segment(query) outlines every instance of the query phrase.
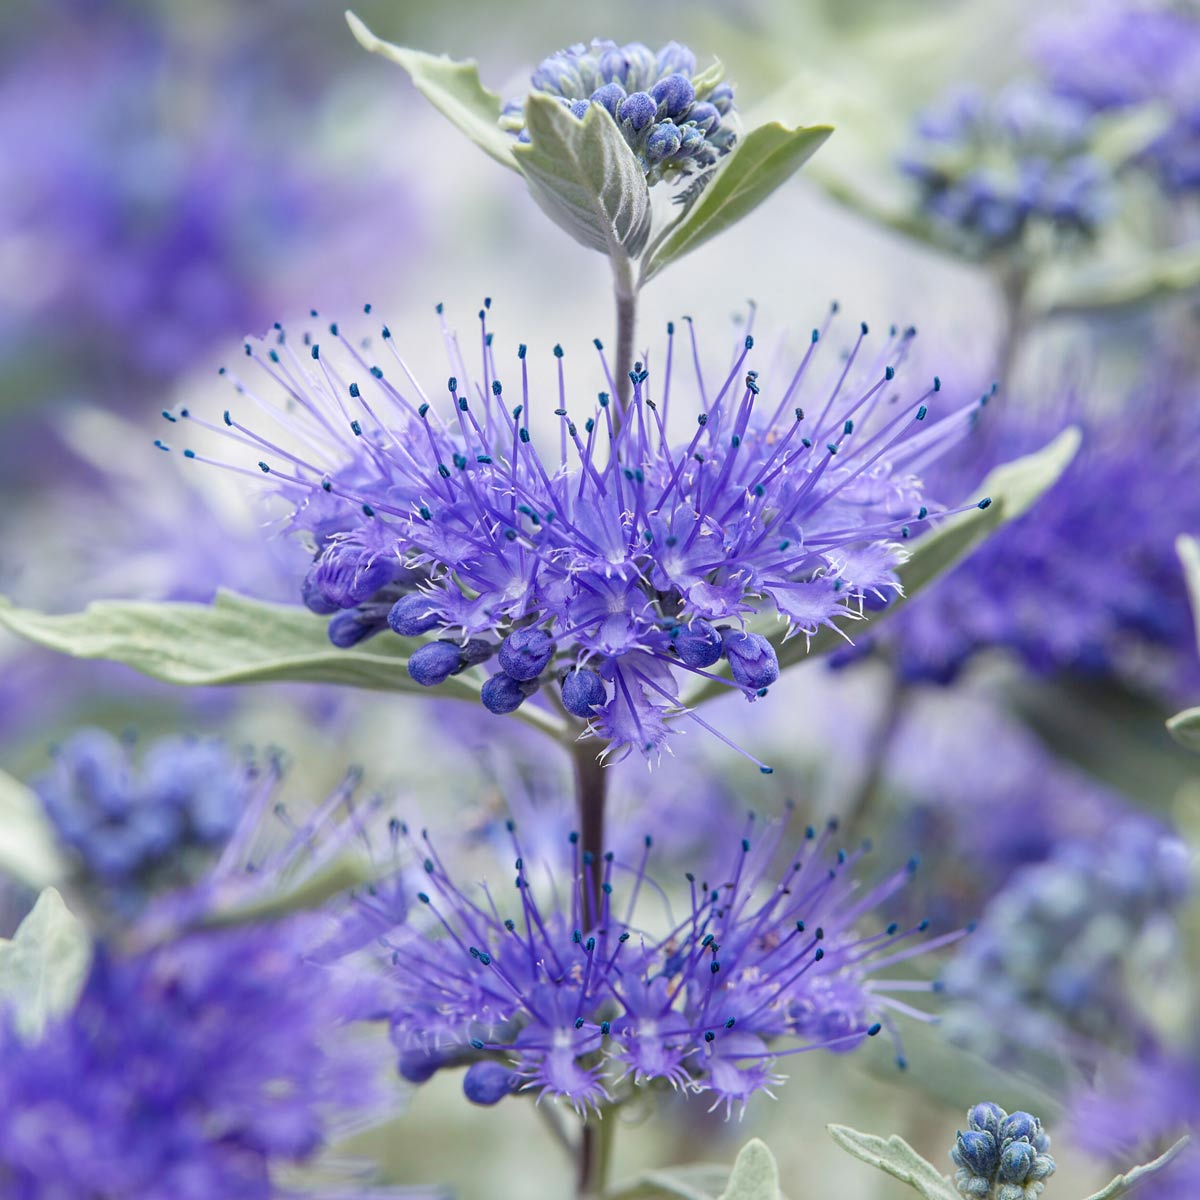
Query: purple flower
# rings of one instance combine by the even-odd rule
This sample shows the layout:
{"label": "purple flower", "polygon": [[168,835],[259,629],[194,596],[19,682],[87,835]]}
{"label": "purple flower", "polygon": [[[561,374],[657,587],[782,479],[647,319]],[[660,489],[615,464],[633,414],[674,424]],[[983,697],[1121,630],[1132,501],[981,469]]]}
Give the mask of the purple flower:
{"label": "purple flower", "polygon": [[[965,562],[938,581],[897,618],[886,639],[903,676],[912,680],[950,683],[978,653],[993,648],[1005,649],[1038,674],[1069,670],[1122,677],[1144,690],[1172,695],[1194,677],[1194,636],[1190,608],[1174,545],[1178,533],[1200,530],[1200,492],[1192,485],[1194,451],[1200,440],[1194,385],[1165,377],[1146,381],[1124,403],[1107,412],[1074,399],[1027,408],[1014,405],[990,405],[954,462],[943,460],[934,476],[941,495],[966,495],[984,469],[1035,448],[1068,423],[1078,423],[1085,433],[1082,449],[1063,476],[1028,515],[1002,529]],[[1128,452],[1130,422],[1138,423],[1138,452]]]}
{"label": "purple flower", "polygon": [[[965,429],[971,406],[935,422],[927,418],[940,382],[905,401],[894,379],[914,332],[893,331],[871,355],[865,323],[844,360],[821,367],[817,330],[797,368],[770,385],[746,364],[754,343],[749,337],[718,387],[698,372],[693,385],[672,374],[673,325],[660,387],[638,363],[629,412],[615,412],[611,374],[599,349],[607,390],[573,417],[559,349],[558,401],[549,422],[529,383],[524,346],[519,351],[520,401],[505,393],[482,309],[483,379],[469,382],[455,338],[444,330],[453,365],[448,404],[435,405],[408,370],[386,326],[379,347],[352,342],[334,323],[323,342],[306,332],[299,348],[280,330],[266,342],[247,342],[245,355],[283,391],[275,429],[228,412],[220,425],[189,419],[251,451],[251,469],[222,463],[274,486],[293,508],[290,525],[318,549],[302,595],[313,610],[351,612],[355,628],[386,630],[390,613],[439,635],[411,655],[410,674],[430,687],[500,651],[500,668],[513,682],[561,687],[564,705],[617,753],[657,755],[682,708],[679,673],[717,679],[754,701],[778,674],[773,648],[744,622],[772,610],[789,637],[861,615],[865,601],[896,593],[905,536],[933,517],[917,472]],[[502,679],[488,692],[501,710],[521,701]],[[690,400],[700,411],[672,435],[670,414]],[[734,679],[712,674],[717,636]],[[557,439],[557,454],[538,447]],[[189,448],[188,457],[218,461]],[[253,386],[235,379],[240,395]]]}
{"label": "purple flower", "polygon": [[1038,39],[1038,58],[1050,85],[1058,93],[1096,113],[1111,113],[1151,104],[1164,107],[1169,123],[1143,153],[1142,160],[1171,192],[1186,192],[1200,186],[1200,96],[1194,84],[1200,72],[1200,14],[1186,4],[1118,1],[1088,4],[1068,20],[1048,24]]}
{"label": "purple flower", "polygon": [[370,1068],[361,1055],[338,1041],[345,991],[328,971],[307,961],[292,926],[277,926],[195,935],[124,959],[99,946],[80,1001],[71,1013],[51,1023],[39,1042],[23,1044],[0,1014],[0,1190],[15,1200],[46,1200],[60,1196],[133,1195],[152,1200],[278,1200],[274,1168],[307,1161],[338,1131],[330,1107],[352,1112],[370,1102]]}
{"label": "purple flower", "polygon": [[[582,118],[592,104],[604,108],[612,117],[652,185],[663,180],[673,182],[696,172],[706,172],[734,147],[737,136],[732,86],[712,79],[711,71],[698,75],[694,54],[674,41],[655,53],[639,42],[620,47],[611,41],[593,40],[590,45],[576,44],[545,59],[531,76],[531,90],[558,98],[576,117]],[[501,126],[525,142],[530,141],[524,118],[524,98],[511,100],[502,111]]]}
{"label": "purple flower", "polygon": [[[961,932],[922,939],[928,922],[864,933],[868,916],[907,883],[908,867],[865,889],[855,877],[863,852],[834,851],[834,825],[819,834],[810,827],[782,877],[771,866],[785,845],[786,823],[763,830],[756,842],[752,820],[731,860],[720,862],[710,883],[688,874],[685,910],[678,918],[667,901],[662,919],[650,926],[639,902],[667,895],[647,873],[649,839],[636,861],[626,862],[609,853],[596,862],[570,836],[570,863],[532,861],[514,831],[515,892],[459,889],[426,835],[409,842],[424,861],[423,906],[391,939],[392,1031],[407,1078],[425,1078],[439,1067],[475,1062],[467,1078],[468,1096],[489,1103],[512,1091],[563,1098],[581,1112],[601,1109],[635,1087],[661,1080],[686,1093],[705,1093],[728,1111],[782,1081],[776,1068],[789,1055],[815,1049],[849,1051],[891,1023],[890,1012],[923,1016],[889,993],[921,990],[926,984],[879,977],[884,969],[959,938]],[[478,1063],[494,1063],[485,1077]]]}
{"label": "purple flower", "polygon": [[1091,152],[1088,110],[1033,84],[1013,85],[992,99],[973,89],[960,89],[918,118],[912,141],[899,165],[919,185],[922,208],[947,237],[964,251],[983,257],[1019,243],[1034,224],[1049,227],[1062,236],[1090,239],[1109,212],[1106,169]]}

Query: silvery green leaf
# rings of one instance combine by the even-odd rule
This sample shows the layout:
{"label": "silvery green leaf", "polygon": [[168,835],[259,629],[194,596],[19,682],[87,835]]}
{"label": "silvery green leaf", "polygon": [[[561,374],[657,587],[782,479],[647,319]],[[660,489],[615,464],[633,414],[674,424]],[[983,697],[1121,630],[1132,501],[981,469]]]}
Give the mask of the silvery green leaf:
{"label": "silvery green leaf", "polygon": [[[897,571],[904,591],[885,608],[869,618],[872,631],[932,582],[958,564],[1001,526],[1022,516],[1059,479],[1076,454],[1080,440],[1080,432],[1072,426],[1039,451],[995,468],[982,483],[977,492],[992,499],[987,509],[974,508],[945,521],[939,528],[916,541],[907,561]],[[846,644],[843,635],[822,627],[809,643],[800,635],[783,642],[783,635],[764,628],[760,631],[773,637],[781,669]],[[719,683],[708,680],[683,697],[684,705],[692,706],[728,690]]]}
{"label": "silvery green leaf", "polygon": [[1031,314],[1040,317],[1083,315],[1100,311],[1135,307],[1200,289],[1200,242],[1150,253],[1135,260],[1074,268],[1048,270],[1040,274],[1032,285],[1028,303]]}
{"label": "silvery green leaf", "polygon": [[1093,119],[1093,130],[1090,142],[1091,153],[1111,169],[1118,170],[1143,153],[1170,126],[1171,114],[1166,105],[1154,101],[1119,111],[1101,114]]}
{"label": "silvery green leaf", "polygon": [[1127,1193],[1139,1183],[1156,1173],[1170,1163],[1191,1141],[1191,1137],[1185,1136],[1168,1149],[1165,1153],[1151,1162],[1137,1167],[1126,1173],[1116,1177],[1100,1191],[1087,1198],[1087,1200],[1112,1200]]}
{"label": "silvery green leaf", "polygon": [[1180,744],[1191,750],[1200,751],[1200,707],[1192,707],[1173,716],[1166,722],[1169,732]]}
{"label": "silvery green leaf", "polygon": [[642,268],[641,283],[649,281],[668,265],[694,250],[747,215],[793,175],[819,148],[833,131],[831,126],[789,127],[779,122],[772,122],[753,129],[742,137],[686,214],[659,237]]}
{"label": "silvery green leaf", "polygon": [[1200,649],[1200,539],[1189,535],[1180,535],[1176,541],[1176,550],[1182,565],[1190,599],[1195,623],[1198,649]]}
{"label": "silvery green leaf", "polygon": [[605,1200],[718,1200],[725,1188],[730,1174],[728,1167],[714,1164],[690,1164],[683,1166],[646,1171],[605,1193]]}
{"label": "silvery green leaf", "polygon": [[883,1171],[913,1188],[926,1200],[962,1200],[952,1183],[901,1138],[895,1135],[885,1138],[863,1133],[841,1125],[828,1125],[829,1132],[838,1145],[858,1159]]}
{"label": "silvery green leaf", "polygon": [[756,1138],[750,1140],[740,1151],[732,1169],[726,1189],[721,1196],[721,1200],[781,1200],[778,1168],[773,1155],[764,1142]]}
{"label": "silvery green leaf", "polygon": [[82,924],[68,909],[56,889],[48,887],[41,892],[34,907],[21,923],[11,941],[0,939],[0,1005],[12,1008],[17,1029],[24,1037],[36,1040],[49,1020],[70,1010],[77,1000],[85,979],[91,956],[90,941]]}
{"label": "silvery green leaf", "polygon": [[352,12],[347,11],[346,18],[354,37],[367,50],[387,58],[401,66],[408,74],[414,85],[438,110],[482,149],[497,161],[511,169],[517,169],[512,154],[514,140],[498,127],[501,105],[500,98],[482,85],[475,62],[457,62],[445,56],[437,56],[389,43],[379,38]]}
{"label": "silvery green leaf", "polygon": [[532,92],[525,102],[525,119],[531,142],[517,145],[512,154],[539,206],[562,228],[582,244],[616,259],[637,257],[646,244],[651,222],[651,202],[645,175],[609,112],[597,103],[589,106],[582,119],[576,117],[554,97]]}
{"label": "silvery green leaf", "polygon": [[708,99],[714,89],[725,77],[726,72],[723,63],[719,60],[714,59],[713,63],[703,71],[691,76],[696,100],[702,101]]}
{"label": "silvery green leaf", "polygon": [[[119,661],[150,677],[174,684],[199,686],[285,682],[315,682],[400,692],[427,692],[412,681],[406,670],[407,655],[419,642],[388,634],[346,650],[331,645],[326,634],[327,621],[298,606],[271,604],[220,591],[212,604],[105,600],[92,603],[81,613],[58,616],[17,608],[0,597],[0,625],[39,645],[79,658]],[[482,682],[465,673],[450,678],[436,690],[439,697],[478,701]],[[526,704],[514,715],[557,735],[563,725],[551,714]]]}
{"label": "silvery green leaf", "polygon": [[11,876],[32,888],[39,889],[61,882],[68,873],[68,866],[61,853],[53,830],[36,795],[30,790],[7,774],[0,772],[0,872]]}

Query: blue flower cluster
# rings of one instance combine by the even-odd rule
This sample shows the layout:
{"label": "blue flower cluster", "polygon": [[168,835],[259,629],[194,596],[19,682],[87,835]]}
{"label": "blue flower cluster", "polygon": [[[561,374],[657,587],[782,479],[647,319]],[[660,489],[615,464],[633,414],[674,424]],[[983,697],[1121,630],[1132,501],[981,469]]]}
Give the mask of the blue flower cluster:
{"label": "blue flower cluster", "polygon": [[1195,5],[1139,0],[1102,0],[1045,29],[1038,58],[1053,91],[1097,113],[1119,112],[1150,104],[1162,106],[1168,117],[1167,126],[1150,144],[1141,157],[1142,163],[1155,172],[1167,191],[1182,193],[1200,188],[1200,92],[1195,81],[1200,75],[1200,11]]}
{"label": "blue flower cluster", "polygon": [[1034,226],[1046,227],[1059,236],[1090,238],[1109,212],[1108,173],[1090,149],[1091,126],[1088,109],[1036,85],[1015,85],[990,98],[975,90],[960,90],[918,118],[913,141],[899,165],[919,186],[922,207],[952,243],[964,251],[982,257],[1016,246]]}
{"label": "blue flower cluster", "polygon": [[891,994],[931,989],[922,981],[880,978],[883,970],[958,939],[962,931],[924,939],[928,922],[864,933],[860,924],[906,885],[915,862],[866,888],[856,876],[864,851],[834,851],[835,827],[807,830],[781,876],[774,874],[780,851],[792,851],[784,823],[755,834],[752,821],[731,860],[715,860],[712,884],[687,874],[691,900],[685,915],[649,922],[638,899],[665,894],[647,872],[650,838],[636,861],[625,862],[610,852],[598,861],[571,836],[569,864],[532,862],[511,825],[516,893],[466,892],[453,882],[428,837],[408,836],[414,852],[424,858],[421,906],[391,937],[391,1024],[403,1076],[419,1084],[446,1067],[467,1065],[465,1094],[476,1103],[493,1103],[519,1090],[566,1100],[580,1112],[597,1111],[625,1097],[630,1086],[662,1082],[689,1094],[705,1094],[728,1111],[780,1081],[775,1068],[787,1056],[816,1049],[848,1051],[878,1033],[893,1011],[920,1018],[924,1015]]}
{"label": "blue flower cluster", "polygon": [[82,876],[124,903],[134,903],[153,886],[186,882],[192,867],[230,839],[256,788],[255,768],[220,743],[183,738],[164,738],[147,749],[139,768],[134,762],[129,745],[100,730],[83,730],[56,749],[50,769],[32,783],[61,842],[76,856]]}
{"label": "blue flower cluster", "polygon": [[[305,960],[305,941],[288,925],[234,931],[193,935],[126,959],[99,947],[79,1004],[33,1044],[22,1042],[0,1011],[0,1192],[12,1200],[54,1200],[59,1197],[137,1196],[143,1200],[277,1200],[285,1194],[273,1171],[309,1159],[332,1134],[331,1105],[351,1114],[370,1102],[370,1069],[360,1056],[333,1048],[332,1037],[350,1015],[346,990],[330,972]],[[354,1189],[337,1192],[341,1200],[360,1194]]]}
{"label": "blue flower cluster", "polygon": [[[1076,1061],[1093,1059],[1098,1047],[1134,1046],[1143,1032],[1125,972],[1131,960],[1140,960],[1144,972],[1176,958],[1180,939],[1176,914],[1191,890],[1190,854],[1185,844],[1142,816],[1127,816],[1094,842],[1063,843],[1046,861],[1020,870],[987,907],[976,934],[944,971],[943,985],[955,1004],[945,1021],[953,1035],[970,1041],[994,1053],[1032,1052],[1069,1053]],[[1019,1045],[1007,1044],[1008,1030]]]}
{"label": "blue flower cluster", "polygon": [[[594,104],[608,111],[652,184],[707,170],[732,149],[736,139],[732,85],[721,82],[720,73],[710,69],[698,75],[694,53],[674,41],[655,52],[638,42],[619,47],[612,41],[593,40],[589,45],[576,44],[547,57],[531,75],[532,90],[559,98],[578,119]],[[519,98],[506,104],[501,117],[502,127],[515,133],[520,141],[530,140],[524,125],[524,100]]]}
{"label": "blue flower cluster", "polygon": [[[1038,675],[1064,671],[1118,676],[1141,691],[1170,695],[1191,690],[1196,674],[1191,611],[1174,544],[1178,534],[1200,530],[1200,491],[1193,486],[1194,452],[1200,425],[1195,386],[1165,376],[1146,380],[1119,402],[1107,405],[1068,395],[1059,401],[989,405],[957,455],[941,460],[930,473],[930,485],[947,498],[967,495],[985,470],[1038,448],[1069,423],[1080,426],[1084,438],[1079,454],[1033,512],[997,532],[980,550],[937,582],[901,614],[884,637],[903,677],[915,682],[951,683],[981,651],[1005,649]],[[1139,427],[1139,453],[1127,453],[1130,422]]]}
{"label": "blue flower cluster", "polygon": [[[506,713],[554,688],[551,700],[617,751],[656,755],[682,709],[677,673],[716,680],[752,701],[764,695],[780,672],[775,649],[746,619],[773,610],[788,637],[861,616],[865,599],[896,592],[905,537],[937,517],[917,473],[965,431],[973,405],[931,421],[939,380],[906,396],[896,379],[914,332],[892,330],[872,353],[865,323],[842,360],[820,363],[824,331],[814,330],[797,368],[770,384],[749,367],[750,336],[716,387],[699,369],[691,386],[676,379],[673,325],[660,381],[637,363],[629,411],[619,411],[602,345],[596,342],[606,388],[573,415],[557,346],[558,394],[546,429],[547,399],[532,396],[524,346],[518,351],[519,393],[514,404],[498,375],[482,309],[483,379],[470,382],[455,338],[444,329],[453,369],[443,406],[430,401],[383,327],[380,354],[331,327],[327,342],[305,333],[300,348],[283,334],[246,345],[246,356],[279,387],[275,428],[264,432],[227,411],[220,426],[178,413],[252,451],[258,469],[225,464],[191,448],[184,455],[273,481],[292,507],[291,524],[317,551],[301,594],[311,610],[331,615],[330,638],[343,647],[388,629],[406,638],[436,635],[412,650],[407,669],[417,684],[431,687],[496,657],[499,668],[484,685],[483,702],[492,712]],[[672,435],[672,408],[699,413]],[[557,434],[557,455],[536,448]]]}
{"label": "blue flower cluster", "polygon": [[968,1115],[968,1130],[959,1132],[950,1156],[957,1167],[955,1181],[958,1191],[970,1200],[1035,1200],[1044,1191],[1045,1181],[1057,1168],[1049,1153],[1050,1139],[1035,1116],[1020,1111],[1009,1114],[995,1103],[985,1102],[973,1106]]}

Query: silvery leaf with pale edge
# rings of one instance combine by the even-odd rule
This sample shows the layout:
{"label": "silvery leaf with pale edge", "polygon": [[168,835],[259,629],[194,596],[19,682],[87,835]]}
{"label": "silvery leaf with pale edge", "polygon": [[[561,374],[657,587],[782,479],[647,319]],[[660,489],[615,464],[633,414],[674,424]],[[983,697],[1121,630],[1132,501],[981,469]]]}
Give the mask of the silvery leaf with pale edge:
{"label": "silvery leaf with pale edge", "polygon": [[[1200,649],[1200,540],[1188,535],[1180,535],[1175,544],[1185,577],[1195,619],[1198,649]],[[1200,705],[1186,709],[1170,718],[1166,723],[1169,732],[1179,743],[1192,750],[1200,751]]]}
{"label": "silvery leaf with pale edge", "polygon": [[920,1155],[902,1138],[896,1135],[886,1138],[860,1132],[841,1125],[829,1125],[828,1129],[836,1144],[858,1159],[883,1171],[918,1191],[925,1200],[962,1200],[951,1181]]}
{"label": "silvery leaf with pale edge", "polygon": [[60,852],[54,831],[46,817],[38,797],[21,783],[0,771],[0,874],[7,874],[35,890],[62,882],[68,873],[68,865]]}
{"label": "silvery leaf with pale edge", "polygon": [[1184,1136],[1163,1154],[1151,1162],[1139,1166],[1115,1178],[1100,1191],[1090,1196],[1086,1200],[1112,1200],[1127,1193],[1138,1184],[1167,1166],[1190,1142],[1192,1138]]}
{"label": "silvery leaf with pale edge", "polygon": [[84,926],[69,910],[56,889],[47,886],[40,894],[34,907],[21,923],[12,940],[0,939],[0,1005],[12,1011],[17,1031],[25,1038],[37,1040],[49,1020],[70,1011],[78,999],[90,964],[91,952],[90,940]]}

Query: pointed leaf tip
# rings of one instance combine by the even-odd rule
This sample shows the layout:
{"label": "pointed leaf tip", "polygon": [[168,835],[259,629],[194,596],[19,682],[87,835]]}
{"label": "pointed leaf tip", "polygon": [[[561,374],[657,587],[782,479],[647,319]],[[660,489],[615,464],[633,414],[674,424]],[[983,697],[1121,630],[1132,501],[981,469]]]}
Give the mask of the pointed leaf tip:
{"label": "pointed leaf tip", "polygon": [[765,1143],[757,1137],[747,1142],[738,1155],[721,1200],[780,1200],[779,1174],[775,1158]]}

